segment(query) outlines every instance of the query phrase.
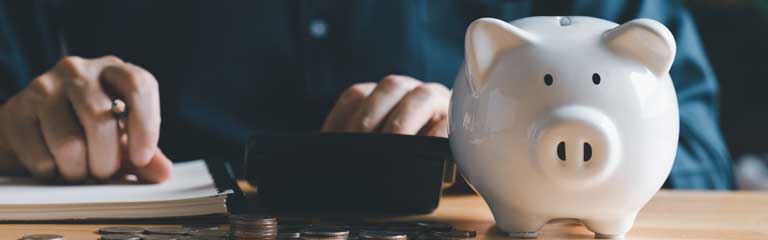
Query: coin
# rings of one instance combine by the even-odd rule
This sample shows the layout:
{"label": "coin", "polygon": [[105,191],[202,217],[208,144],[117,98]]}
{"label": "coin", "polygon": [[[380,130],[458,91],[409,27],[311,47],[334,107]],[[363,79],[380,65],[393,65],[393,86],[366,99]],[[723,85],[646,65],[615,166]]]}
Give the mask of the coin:
{"label": "coin", "polygon": [[144,228],[131,226],[115,226],[111,227],[107,227],[99,229],[98,232],[100,234],[139,234],[144,232],[145,230]]}
{"label": "coin", "polygon": [[377,240],[403,240],[407,239],[407,234],[403,233],[388,231],[361,231],[358,236],[360,239]]}
{"label": "coin", "polygon": [[139,235],[129,234],[105,234],[107,235],[103,235],[99,238],[102,240],[140,240],[143,238]]}
{"label": "coin", "polygon": [[191,231],[206,230],[210,230],[219,229],[220,227],[219,225],[211,224],[186,224],[182,226],[188,229]]}
{"label": "coin", "polygon": [[299,238],[301,233],[304,229],[306,227],[298,227],[294,226],[286,227],[280,226],[278,229],[278,238],[283,239]]}
{"label": "coin", "polygon": [[281,239],[296,239],[300,238],[300,233],[298,232],[291,232],[287,233],[278,233],[278,238]]}
{"label": "coin", "polygon": [[173,235],[143,235],[142,238],[142,240],[180,240],[180,236],[181,237],[183,236]]}
{"label": "coin", "polygon": [[64,239],[62,235],[52,234],[34,234],[30,235],[26,235],[20,238],[20,240],[62,240]]}
{"label": "coin", "polygon": [[278,223],[276,218],[270,215],[262,214],[242,214],[238,215],[232,215],[229,217],[230,223],[230,235],[236,239],[276,239],[278,236]]}
{"label": "coin", "polygon": [[146,229],[146,233],[150,234],[169,235],[186,235],[190,233],[190,229],[182,227],[169,226],[167,227],[160,227],[148,228]]}
{"label": "coin", "polygon": [[475,238],[477,234],[476,233],[475,231],[469,230],[454,230],[450,231],[439,232],[441,231],[430,232],[428,235],[434,237],[438,239],[462,239]]}
{"label": "coin", "polygon": [[453,226],[447,223],[432,221],[416,221],[415,224],[423,227],[433,231],[449,231],[453,230]]}
{"label": "coin", "polygon": [[321,226],[315,226],[309,227],[304,229],[301,233],[302,238],[307,237],[344,237],[348,236],[350,232],[348,228],[343,227]]}

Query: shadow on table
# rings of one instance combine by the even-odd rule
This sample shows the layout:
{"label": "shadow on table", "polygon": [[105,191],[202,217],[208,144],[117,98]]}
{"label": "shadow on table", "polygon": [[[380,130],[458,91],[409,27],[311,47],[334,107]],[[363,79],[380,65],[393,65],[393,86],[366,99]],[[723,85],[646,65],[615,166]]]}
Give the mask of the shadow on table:
{"label": "shadow on table", "polygon": [[[534,239],[594,239],[594,234],[590,231],[577,219],[556,219],[550,221],[540,229],[538,237]],[[486,232],[486,239],[518,239],[508,237],[505,232],[501,231],[496,225],[492,225]]]}

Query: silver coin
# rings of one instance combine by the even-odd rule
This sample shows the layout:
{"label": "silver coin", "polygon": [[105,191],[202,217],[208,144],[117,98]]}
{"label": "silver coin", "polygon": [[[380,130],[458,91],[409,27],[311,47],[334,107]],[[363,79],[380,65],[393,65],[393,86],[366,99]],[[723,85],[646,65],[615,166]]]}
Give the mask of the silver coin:
{"label": "silver coin", "polygon": [[211,224],[184,224],[186,225],[181,226],[190,230],[190,231],[207,230],[213,230],[218,229],[221,227],[219,225]]}
{"label": "silver coin", "polygon": [[142,238],[142,240],[178,240],[183,236],[173,235],[143,235]]}
{"label": "silver coin", "polygon": [[235,227],[243,229],[257,229],[270,230],[274,230],[278,229],[278,225],[260,225],[240,224],[234,224],[234,223],[229,226],[234,227]]}
{"label": "silver coin", "polygon": [[350,232],[348,228],[340,227],[333,227],[329,226],[327,227],[323,227],[317,226],[319,227],[309,227],[304,229],[301,233],[302,238],[306,236],[307,237],[344,237],[348,236]]}
{"label": "silver coin", "polygon": [[475,238],[477,234],[476,235],[476,231],[466,230],[454,230],[450,231],[440,232],[441,231],[430,232],[429,235],[442,238]]}
{"label": "silver coin", "polygon": [[172,235],[186,235],[190,233],[190,229],[183,227],[167,226],[169,227],[161,227],[147,228],[146,231],[147,234]]}
{"label": "silver coin", "polygon": [[145,230],[144,228],[132,226],[115,226],[111,227],[107,227],[99,229],[98,232],[100,234],[139,234],[144,232]]}
{"label": "silver coin", "polygon": [[278,230],[278,238],[284,239],[289,238],[287,239],[294,238],[299,238],[301,233],[304,228],[305,227],[279,227]]}
{"label": "silver coin", "polygon": [[20,240],[62,240],[65,238],[61,235],[53,234],[34,234],[30,235],[26,235],[20,238]]}
{"label": "silver coin", "polygon": [[448,231],[453,230],[453,226],[450,224],[441,222],[431,221],[419,221],[414,223],[417,224],[415,225],[421,226],[430,230],[443,231]]}
{"label": "silver coin", "polygon": [[361,231],[358,235],[360,239],[379,240],[403,240],[407,239],[407,234],[403,233],[387,231]]}
{"label": "silver coin", "polygon": [[296,239],[300,238],[300,233],[298,232],[286,232],[282,233],[278,233],[278,238],[281,239]]}
{"label": "silver coin", "polygon": [[105,234],[107,235],[102,235],[100,238],[100,240],[141,240],[143,236],[131,234]]}

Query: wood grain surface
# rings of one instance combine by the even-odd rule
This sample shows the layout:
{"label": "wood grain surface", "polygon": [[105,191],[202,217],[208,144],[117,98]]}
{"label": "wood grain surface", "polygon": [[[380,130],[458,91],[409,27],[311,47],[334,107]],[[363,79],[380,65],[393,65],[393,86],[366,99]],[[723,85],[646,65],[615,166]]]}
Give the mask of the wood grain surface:
{"label": "wood grain surface", "polygon": [[[679,191],[661,190],[641,212],[633,228],[626,239],[768,239],[768,193],[754,192],[723,192]],[[460,195],[458,196],[447,196],[442,199],[440,206],[433,214],[400,218],[394,220],[434,220],[452,223],[458,228],[478,230],[478,239],[507,239],[494,228],[492,215],[481,198],[475,195]],[[66,239],[97,239],[96,231],[102,227],[115,225],[85,224],[0,224],[0,239],[18,239],[23,235],[35,233],[53,233],[64,235]],[[558,220],[547,224],[542,228],[538,239],[593,239],[594,235],[578,222],[571,220]],[[160,225],[148,225],[136,222],[126,225],[150,227]]]}

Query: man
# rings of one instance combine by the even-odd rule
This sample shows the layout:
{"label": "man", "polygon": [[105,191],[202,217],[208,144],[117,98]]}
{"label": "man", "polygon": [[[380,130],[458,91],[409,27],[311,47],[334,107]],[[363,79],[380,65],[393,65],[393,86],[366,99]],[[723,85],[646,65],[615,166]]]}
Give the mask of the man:
{"label": "man", "polygon": [[[377,1],[248,1],[223,3],[214,1],[9,1],[1,4],[0,79],[6,100],[0,109],[0,150],[5,156],[0,167],[7,172],[27,171],[43,179],[57,175],[70,182],[90,178],[103,179],[130,172],[149,182],[160,182],[170,174],[170,159],[187,159],[216,154],[236,156],[248,135],[257,132],[281,132],[334,131],[375,132],[447,136],[448,89],[463,58],[463,35],[470,21],[487,16],[510,20],[535,15],[588,15],[619,22],[643,17],[656,19],[669,27],[677,37],[678,55],[671,72],[679,94],[681,121],[680,149],[667,187],[725,189],[731,186],[730,162],[716,123],[717,83],[707,61],[690,16],[679,2],[658,0],[636,1]],[[110,113],[110,103],[115,98],[125,99],[131,111],[129,117],[120,123]]]}

